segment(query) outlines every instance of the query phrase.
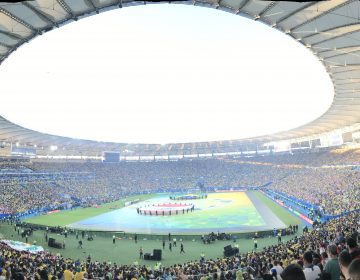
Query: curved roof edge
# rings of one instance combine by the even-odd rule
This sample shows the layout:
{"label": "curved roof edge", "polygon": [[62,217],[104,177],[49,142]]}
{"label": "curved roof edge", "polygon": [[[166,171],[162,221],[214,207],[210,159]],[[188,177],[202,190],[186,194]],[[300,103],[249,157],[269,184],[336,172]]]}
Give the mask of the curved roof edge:
{"label": "curved roof edge", "polygon": [[[171,1],[167,3],[195,5],[214,8],[249,18],[263,23],[279,30],[305,46],[320,60],[329,74],[334,86],[334,100],[328,111],[314,121],[297,128],[275,134],[243,139],[192,143],[179,143],[163,145],[151,144],[137,144],[102,142],[69,138],[47,134],[27,129],[13,123],[0,116],[0,141],[17,142],[45,147],[53,145],[76,148],[84,150],[90,149],[103,150],[153,151],[155,153],[186,150],[188,146],[192,150],[217,150],[227,148],[231,149],[246,144],[252,144],[259,145],[267,142],[298,138],[324,133],[347,126],[351,125],[360,121],[360,21],[357,13],[360,9],[360,2],[356,0],[344,0],[301,2],[243,0],[196,0],[192,1]],[[108,10],[130,6],[150,4],[155,2],[120,0],[37,0],[18,3],[0,3],[0,63],[22,45],[42,34],[70,22]]]}

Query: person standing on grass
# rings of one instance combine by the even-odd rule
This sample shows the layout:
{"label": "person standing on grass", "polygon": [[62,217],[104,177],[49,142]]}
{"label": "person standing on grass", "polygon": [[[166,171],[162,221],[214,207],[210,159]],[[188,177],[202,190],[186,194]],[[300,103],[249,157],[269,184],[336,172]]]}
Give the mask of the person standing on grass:
{"label": "person standing on grass", "polygon": [[172,250],[172,244],[173,243],[169,242],[169,247],[170,253]]}
{"label": "person standing on grass", "polygon": [[143,259],[143,249],[144,248],[140,247],[139,252],[139,258],[142,259]]}
{"label": "person standing on grass", "polygon": [[185,253],[184,248],[183,242],[182,244],[181,242],[180,249],[180,253]]}
{"label": "person standing on grass", "polygon": [[115,235],[112,236],[113,244],[115,244],[115,239],[116,239]]}

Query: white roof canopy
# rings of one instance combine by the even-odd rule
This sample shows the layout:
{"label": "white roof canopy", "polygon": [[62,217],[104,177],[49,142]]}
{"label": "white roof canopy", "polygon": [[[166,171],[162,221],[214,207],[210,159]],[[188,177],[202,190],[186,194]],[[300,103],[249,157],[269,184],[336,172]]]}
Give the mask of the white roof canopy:
{"label": "white roof canopy", "polygon": [[[125,149],[134,150],[152,150],[156,153],[160,150],[184,149],[188,146],[197,149],[214,149],[222,147],[250,143],[261,143],[279,140],[303,137],[330,131],[359,122],[360,118],[360,1],[356,0],[337,0],[317,2],[295,2],[251,0],[204,0],[200,1],[168,1],[173,4],[177,3],[210,7],[254,19],[277,29],[298,41],[311,50],[323,64],[333,81],[335,94],[332,106],[327,112],[313,122],[289,131],[255,138],[202,143],[155,145],[139,145],[123,143],[100,143],[95,141],[75,139],[45,134],[24,128],[10,122],[0,116],[0,141],[17,142],[47,147],[51,145],[81,147],[87,149],[121,150]],[[19,47],[23,44],[46,32],[70,22],[111,9],[122,8],[129,6],[147,4],[153,2],[121,0],[37,0],[18,3],[0,3],[0,63]]]}

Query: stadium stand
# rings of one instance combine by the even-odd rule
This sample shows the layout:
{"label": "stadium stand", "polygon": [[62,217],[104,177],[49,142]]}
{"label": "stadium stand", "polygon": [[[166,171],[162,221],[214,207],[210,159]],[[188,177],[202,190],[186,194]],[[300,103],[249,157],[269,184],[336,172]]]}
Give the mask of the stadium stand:
{"label": "stadium stand", "polygon": [[[313,153],[300,153],[238,159],[234,158],[185,160],[171,162],[139,162],[104,165],[99,162],[46,162],[4,159],[0,160],[0,211],[6,220],[8,215],[21,215],[65,207],[84,206],[103,203],[139,192],[167,191],[191,188],[200,177],[211,188],[255,186],[274,199],[297,209],[318,222],[313,225],[314,229],[285,243],[268,247],[261,251],[245,253],[234,257],[211,260],[203,259],[169,267],[157,266],[153,269],[143,266],[114,265],[91,260],[79,261],[64,258],[46,252],[35,255],[14,251],[4,244],[0,244],[0,279],[102,279],[289,279],[326,279],[326,272],[336,278],[329,267],[330,260],[336,268],[336,257],[339,253],[339,267],[345,279],[360,279],[359,248],[357,244],[359,237],[359,149],[349,149],[344,147]],[[47,148],[53,145],[70,146],[71,150],[62,150],[62,154],[76,155],[81,159],[83,151],[88,150],[94,156],[99,156],[105,150],[137,151],[144,155],[162,154],[169,159],[169,154],[175,155],[230,152],[244,150],[250,145],[257,154],[259,145],[272,141],[309,137],[305,142],[321,142],[317,135],[355,124],[360,120],[360,107],[358,91],[359,76],[359,1],[324,1],[302,2],[237,0],[233,1],[187,1],[189,5],[207,6],[252,18],[288,34],[311,51],[323,64],[334,85],[334,99],[331,108],[317,120],[296,129],[254,139],[230,140],[207,143],[179,143],[163,145],[100,143],[45,134],[18,126],[0,117],[0,125],[3,144],[0,150],[0,157],[11,154],[10,144],[20,142],[39,147],[38,155],[48,156]],[[0,4],[1,21],[0,52],[0,63],[23,44],[40,35],[68,22],[113,8],[132,6],[133,1],[44,1],[40,0],[8,5],[4,3]],[[311,277],[314,271],[323,271],[323,275]],[[298,143],[292,143],[296,149],[302,146]]]}
{"label": "stadium stand", "polygon": [[[301,212],[315,220],[320,219],[325,220],[360,208],[359,203],[359,172],[353,165],[354,154],[359,150],[353,150],[340,158],[331,168],[325,164],[328,160],[338,150],[331,150],[325,153],[316,153],[282,156],[255,157],[247,159],[225,158],[151,162],[123,162],[115,164],[106,164],[99,162],[77,161],[60,162],[56,161],[23,161],[13,162],[3,161],[0,165],[1,178],[0,185],[2,192],[0,209],[1,214],[15,214],[32,212],[92,205],[113,201],[125,196],[142,193],[163,192],[175,192],[193,188],[199,180],[204,182],[209,190],[216,188],[231,188],[252,187],[259,188],[270,196],[296,208]],[[300,163],[295,163],[298,158]]]}

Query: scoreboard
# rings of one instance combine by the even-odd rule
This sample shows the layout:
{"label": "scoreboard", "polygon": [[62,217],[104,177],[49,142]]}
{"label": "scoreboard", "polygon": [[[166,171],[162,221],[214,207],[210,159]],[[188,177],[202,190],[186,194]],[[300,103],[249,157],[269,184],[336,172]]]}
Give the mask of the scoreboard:
{"label": "scoreboard", "polygon": [[120,162],[120,152],[104,152],[103,155],[104,159],[103,162],[114,163]]}

